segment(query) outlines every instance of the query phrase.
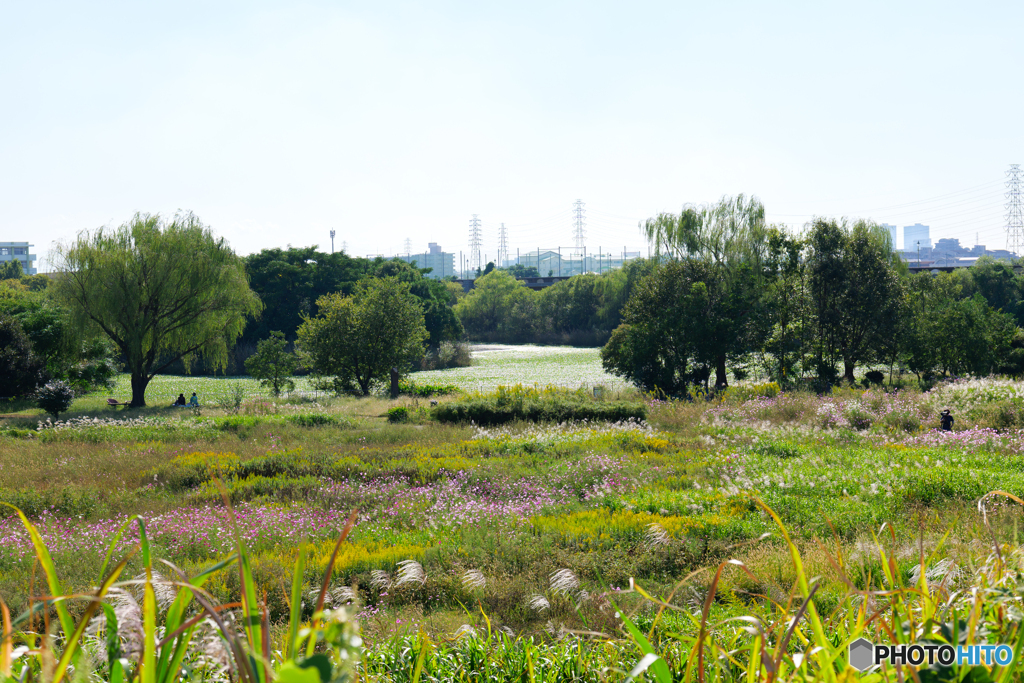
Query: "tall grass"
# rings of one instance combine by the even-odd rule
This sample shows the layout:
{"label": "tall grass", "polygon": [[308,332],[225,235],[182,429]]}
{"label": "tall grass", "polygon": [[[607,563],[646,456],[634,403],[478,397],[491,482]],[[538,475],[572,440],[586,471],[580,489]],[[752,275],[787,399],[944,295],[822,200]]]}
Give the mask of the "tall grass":
{"label": "tall grass", "polygon": [[[875,643],[975,645],[1010,644],[1017,663],[1024,652],[1020,602],[1024,573],[1021,549],[999,541],[989,523],[989,505],[1000,497],[1024,505],[1024,499],[995,490],[978,501],[989,553],[977,566],[961,568],[938,560],[949,532],[927,554],[921,539],[915,571],[907,578],[894,559],[895,532],[887,526],[873,539],[877,573],[858,578],[840,545],[818,544],[847,592],[825,610],[820,594],[822,580],[807,573],[801,552],[775,511],[758,501],[787,548],[795,580],[785,597],[760,596],[771,608],[714,622],[711,616],[726,572],[740,572],[756,583],[760,579],[742,562],[732,558],[715,567],[699,601],[688,607],[675,600],[704,570],[692,573],[664,598],[653,595],[634,582],[614,596],[586,594],[568,569],[552,575],[550,597],[536,603],[542,607],[558,599],[614,614],[593,628],[570,630],[552,623],[549,638],[521,638],[492,624],[481,603],[465,605],[467,623],[450,639],[435,639],[423,632],[364,647],[352,609],[333,606],[332,570],[355,521],[354,512],[334,547],[317,587],[310,594],[306,587],[308,548],[302,541],[296,549],[285,621],[273,624],[253,576],[252,561],[236,528],[236,552],[190,577],[169,562],[155,563],[142,519],[131,517],[114,536],[92,592],[64,594],[53,561],[32,522],[20,511],[16,511],[29,536],[46,585],[25,613],[13,619],[1,600],[0,673],[3,679],[59,681],[85,676],[113,682],[169,683],[186,679],[224,679],[254,683],[310,683],[351,680],[398,681],[658,681],[846,681],[856,674],[847,664],[848,645],[862,636]],[[1020,681],[1020,665],[934,666],[929,669],[884,664],[860,676],[861,681]],[[217,602],[204,586],[215,574],[236,573],[238,594],[232,602]],[[131,523],[139,525],[139,544],[118,560],[114,548]],[[398,573],[397,584],[422,579],[419,563],[409,562]],[[625,599],[639,596],[638,609],[655,615],[642,630],[637,609],[627,614]],[[123,578],[128,562],[139,554],[144,573],[130,579]],[[487,581],[480,572],[467,572],[469,590],[479,590]],[[317,596],[309,619],[302,599]],[[689,628],[665,627],[670,622]]]}

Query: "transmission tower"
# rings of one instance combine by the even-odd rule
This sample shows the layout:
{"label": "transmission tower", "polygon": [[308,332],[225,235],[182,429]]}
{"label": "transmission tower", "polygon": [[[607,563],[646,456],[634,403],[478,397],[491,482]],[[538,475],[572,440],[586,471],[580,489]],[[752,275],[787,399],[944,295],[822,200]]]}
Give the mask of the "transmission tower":
{"label": "transmission tower", "polygon": [[482,242],[481,231],[481,224],[477,214],[473,214],[470,224],[469,239],[469,266],[472,272],[482,268],[481,257],[481,246]]}
{"label": "transmission tower", "polygon": [[408,238],[406,238],[404,243],[405,255],[407,258],[411,256],[411,240]]}
{"label": "transmission tower", "polygon": [[343,252],[347,253],[348,251],[347,241],[342,241],[342,252]]}
{"label": "transmission tower", "polygon": [[1024,177],[1019,164],[1011,164],[1007,173],[1006,212],[1007,250],[1016,255],[1021,255],[1024,244],[1024,202],[1022,184]]}
{"label": "transmission tower", "polygon": [[575,252],[574,256],[578,257],[582,257],[585,247],[585,203],[578,198],[574,204],[574,232],[573,236]]}
{"label": "transmission tower", "polygon": [[503,222],[501,225],[499,231],[499,240],[497,260],[496,267],[503,267],[505,262],[508,258],[508,246],[507,231]]}

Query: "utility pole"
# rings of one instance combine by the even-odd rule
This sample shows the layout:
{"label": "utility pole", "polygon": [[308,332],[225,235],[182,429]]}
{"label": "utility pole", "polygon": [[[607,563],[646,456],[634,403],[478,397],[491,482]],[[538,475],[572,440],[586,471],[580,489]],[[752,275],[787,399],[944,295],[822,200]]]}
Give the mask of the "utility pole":
{"label": "utility pole", "polygon": [[331,247],[331,252],[333,255],[335,251],[334,248],[334,240],[336,235],[336,231],[332,228],[330,231]]}
{"label": "utility pole", "polygon": [[574,218],[574,232],[573,234],[574,246],[577,256],[581,254],[585,247],[585,221],[584,217],[585,213],[584,202],[578,198],[573,206]]}
{"label": "utility pole", "polygon": [[1024,178],[1019,164],[1011,164],[1007,173],[1006,212],[1007,250],[1014,254],[1019,256],[1024,248],[1024,199],[1021,185]]}
{"label": "utility pole", "polygon": [[482,267],[481,260],[481,245],[482,241],[481,230],[481,224],[477,214],[473,214],[470,222],[469,241],[469,269],[474,272]]}
{"label": "utility pole", "polygon": [[504,261],[508,260],[508,248],[507,231],[503,222],[501,223],[499,231],[499,243],[496,267],[504,267]]}

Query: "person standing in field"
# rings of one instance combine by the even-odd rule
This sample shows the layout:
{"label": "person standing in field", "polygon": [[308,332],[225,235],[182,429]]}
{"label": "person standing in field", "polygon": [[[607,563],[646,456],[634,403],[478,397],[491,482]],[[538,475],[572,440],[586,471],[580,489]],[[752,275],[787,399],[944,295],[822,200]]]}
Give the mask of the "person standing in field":
{"label": "person standing in field", "polygon": [[940,425],[942,431],[952,431],[954,420],[950,413],[950,409],[946,409],[941,412],[940,417]]}

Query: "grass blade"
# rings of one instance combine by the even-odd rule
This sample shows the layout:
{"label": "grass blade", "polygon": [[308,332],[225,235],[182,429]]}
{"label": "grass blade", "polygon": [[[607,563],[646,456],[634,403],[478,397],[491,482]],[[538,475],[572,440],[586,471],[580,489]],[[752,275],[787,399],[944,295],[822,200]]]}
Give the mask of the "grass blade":
{"label": "grass blade", "polygon": [[298,556],[294,567],[291,591],[291,597],[288,640],[285,645],[284,656],[286,660],[295,655],[297,646],[298,634],[301,620],[302,608],[301,602],[303,582],[305,570],[307,550],[306,540],[302,538],[298,550]]}

